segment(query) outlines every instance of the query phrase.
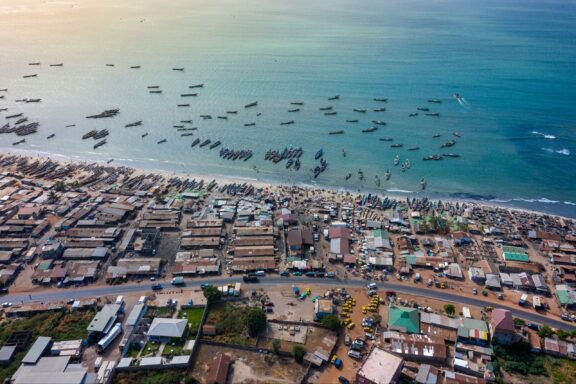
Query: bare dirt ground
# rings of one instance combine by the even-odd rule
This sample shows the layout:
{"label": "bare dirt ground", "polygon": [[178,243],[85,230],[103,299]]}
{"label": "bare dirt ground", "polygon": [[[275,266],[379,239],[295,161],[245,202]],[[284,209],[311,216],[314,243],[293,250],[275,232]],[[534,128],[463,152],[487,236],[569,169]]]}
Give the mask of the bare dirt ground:
{"label": "bare dirt ground", "polygon": [[201,345],[198,351],[195,363],[191,375],[203,384],[207,383],[207,379],[212,361],[216,352],[222,352],[229,355],[233,362],[230,372],[228,382],[236,384],[291,384],[301,379],[305,371],[305,367],[294,362],[293,358],[280,358],[276,356],[260,354],[253,352],[229,348],[224,348],[205,345]]}

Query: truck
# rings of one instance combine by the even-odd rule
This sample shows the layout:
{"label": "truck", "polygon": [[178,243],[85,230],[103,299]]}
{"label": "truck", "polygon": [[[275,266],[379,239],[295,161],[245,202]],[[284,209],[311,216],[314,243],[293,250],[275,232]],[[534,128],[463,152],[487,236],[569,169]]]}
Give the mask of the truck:
{"label": "truck", "polygon": [[181,276],[177,276],[172,279],[171,284],[174,286],[181,286],[185,285],[185,282],[183,277]]}
{"label": "truck", "polygon": [[522,306],[526,305],[528,297],[528,295],[527,294],[523,294],[520,299],[518,304],[521,306]]}
{"label": "truck", "polygon": [[122,332],[122,328],[121,323],[117,323],[109,332],[109,333],[105,336],[98,342],[96,347],[99,354],[103,353],[107,348]]}
{"label": "truck", "polygon": [[236,296],[236,297],[240,295],[241,289],[241,283],[237,282],[239,283],[235,283],[234,292],[234,296]]}
{"label": "truck", "polygon": [[298,287],[294,286],[293,287],[292,286],[293,290],[295,296],[299,296],[300,295],[300,291]]}
{"label": "truck", "polygon": [[265,276],[265,271],[261,270],[257,271],[254,273],[256,277],[257,276]]}
{"label": "truck", "polygon": [[253,274],[243,275],[243,281],[247,283],[254,282],[258,282],[259,280],[257,275]]}

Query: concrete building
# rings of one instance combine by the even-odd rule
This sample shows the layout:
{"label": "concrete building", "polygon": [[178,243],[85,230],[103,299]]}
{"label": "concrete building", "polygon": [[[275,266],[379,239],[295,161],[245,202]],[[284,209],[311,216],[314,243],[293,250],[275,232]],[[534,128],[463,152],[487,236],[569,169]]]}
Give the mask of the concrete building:
{"label": "concrete building", "polygon": [[510,345],[518,341],[518,336],[515,329],[511,312],[504,309],[494,309],[492,312],[490,322],[489,321],[490,332],[492,336],[492,343],[497,344]]}
{"label": "concrete building", "polygon": [[181,339],[184,335],[187,328],[187,319],[158,318],[154,318],[147,333],[148,338],[152,340],[159,341],[163,342],[172,339]]}
{"label": "concrete building", "polygon": [[356,374],[356,384],[396,384],[400,378],[403,365],[403,360],[402,358],[378,348],[374,348],[370,353]]}

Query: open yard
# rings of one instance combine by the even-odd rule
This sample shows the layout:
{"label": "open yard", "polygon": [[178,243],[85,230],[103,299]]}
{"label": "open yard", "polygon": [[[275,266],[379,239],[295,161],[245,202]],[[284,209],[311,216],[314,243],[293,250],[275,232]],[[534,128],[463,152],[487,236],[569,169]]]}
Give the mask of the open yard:
{"label": "open yard", "polygon": [[203,314],[205,308],[186,308],[179,311],[178,318],[184,318],[188,319],[189,329],[189,336],[196,336],[198,331]]}
{"label": "open yard", "polygon": [[[47,312],[27,317],[12,319],[0,323],[0,346],[14,331],[28,331],[32,332],[31,344],[35,340],[37,336],[47,336],[52,337],[54,341],[77,339],[82,339],[87,337],[87,333],[86,329],[94,315],[94,311],[71,312],[63,311]],[[24,356],[26,351],[16,353],[12,363],[6,366],[0,367],[0,382],[14,373],[20,364],[21,360]]]}
{"label": "open yard", "polygon": [[147,371],[124,372],[120,372],[116,374],[113,380],[113,384],[131,384],[135,383],[142,384],[164,384],[168,383],[173,384],[183,383],[184,375],[182,370],[163,370],[157,371],[145,370]]}
{"label": "open yard", "polygon": [[247,327],[247,306],[242,304],[238,305],[234,305],[229,303],[220,303],[211,306],[207,317],[206,324],[216,326],[217,336],[203,336],[203,338],[221,342],[243,345],[255,345],[257,339],[249,337]]}

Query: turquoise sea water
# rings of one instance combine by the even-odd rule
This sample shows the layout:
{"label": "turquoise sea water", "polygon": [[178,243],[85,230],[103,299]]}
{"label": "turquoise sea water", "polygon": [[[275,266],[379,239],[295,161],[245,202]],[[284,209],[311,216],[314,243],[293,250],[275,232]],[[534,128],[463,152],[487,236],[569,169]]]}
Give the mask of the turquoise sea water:
{"label": "turquoise sea water", "polygon": [[[285,182],[323,185],[350,189],[419,192],[419,180],[424,176],[428,187],[421,195],[482,199],[576,217],[576,4],[572,1],[462,1],[328,0],[280,2],[276,0],[156,1],[110,1],[51,2],[4,0],[0,5],[0,88],[8,88],[0,108],[10,108],[1,115],[23,112],[41,125],[39,133],[29,137],[16,150],[47,152],[75,159],[96,160],[115,159],[115,163],[193,173],[226,175]],[[217,150],[189,146],[196,137],[222,141],[224,147],[254,150],[254,157],[245,163],[219,159]],[[286,170],[284,165],[263,161],[268,148],[280,150],[289,145],[304,147],[300,172]],[[108,144],[94,151],[94,141],[80,139],[87,130],[109,128]],[[309,170],[317,164],[313,153],[323,147],[329,169],[315,180]],[[183,137],[172,126],[191,118],[198,129],[193,137]],[[116,107],[122,112],[114,119],[88,120],[83,117]],[[448,152],[460,154],[461,158],[422,162],[422,156]],[[15,134],[0,135],[0,148],[14,150]],[[413,164],[405,173],[392,164],[396,154]],[[427,107],[442,116],[408,116],[419,107]],[[372,133],[360,132],[378,119],[388,123]],[[306,103],[298,113],[288,113],[294,99]],[[43,98],[40,104],[15,103],[20,98]],[[325,116],[319,107],[333,106],[337,116]],[[391,137],[404,147],[393,148],[380,137]],[[162,95],[148,94],[147,86],[160,85]],[[458,142],[454,147],[440,149],[441,144],[453,138]],[[229,110],[239,110],[227,120],[215,119]],[[124,128],[126,124],[143,119],[142,127]],[[199,92],[198,98],[181,98],[181,93]],[[187,86],[204,82],[205,88],[191,91]],[[467,101],[461,104],[451,96],[457,91]],[[243,109],[244,104],[258,100],[258,108]],[[393,172],[390,182],[383,181],[387,167]],[[367,179],[360,182],[356,173],[361,167]],[[426,103],[429,98],[442,99],[441,105]],[[385,105],[372,100],[380,97],[390,99]],[[377,174],[383,182],[378,189],[373,179]],[[367,114],[353,112],[353,108],[367,108]],[[345,130],[343,135],[327,135],[333,130]],[[213,120],[201,120],[202,113],[213,115]],[[359,124],[345,123],[346,119],[360,119]],[[330,101],[326,98],[338,94],[341,100]],[[38,77],[25,79],[21,76],[38,73]],[[173,71],[173,67],[185,67],[185,72]],[[28,66],[29,62],[41,62],[41,66]],[[48,67],[55,63],[64,63],[64,67]],[[371,112],[384,106],[387,112]],[[348,182],[343,179],[349,172],[353,175]],[[279,125],[293,119],[294,125]],[[189,102],[190,108],[176,107]],[[419,145],[419,151],[406,150]],[[243,127],[253,121],[257,126]],[[56,138],[45,140],[53,132]]]}

